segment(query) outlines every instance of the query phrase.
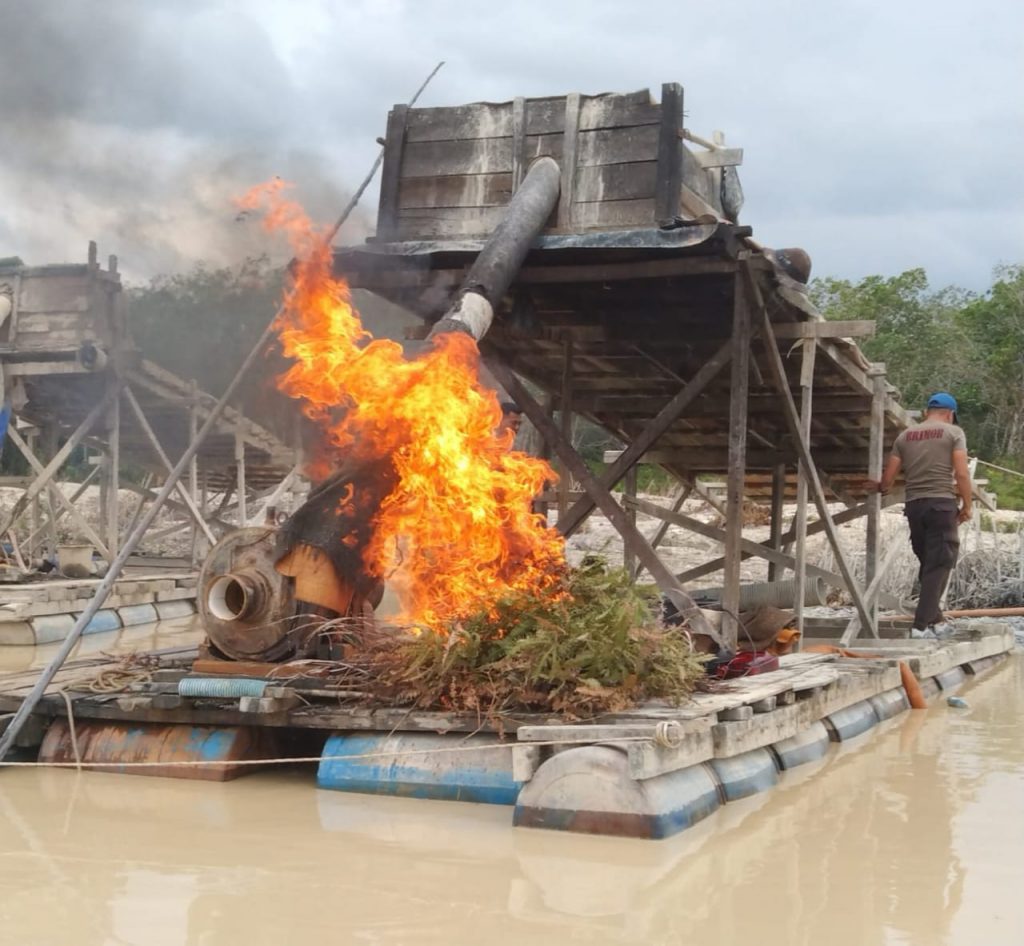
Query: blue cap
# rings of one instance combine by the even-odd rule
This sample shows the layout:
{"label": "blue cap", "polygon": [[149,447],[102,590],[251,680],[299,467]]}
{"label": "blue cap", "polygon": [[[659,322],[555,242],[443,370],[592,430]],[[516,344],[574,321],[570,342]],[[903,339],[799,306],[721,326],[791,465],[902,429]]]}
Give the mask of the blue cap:
{"label": "blue cap", "polygon": [[943,392],[937,392],[930,397],[927,404],[927,409],[943,409],[952,411],[956,413],[958,408],[956,400],[949,393]]}

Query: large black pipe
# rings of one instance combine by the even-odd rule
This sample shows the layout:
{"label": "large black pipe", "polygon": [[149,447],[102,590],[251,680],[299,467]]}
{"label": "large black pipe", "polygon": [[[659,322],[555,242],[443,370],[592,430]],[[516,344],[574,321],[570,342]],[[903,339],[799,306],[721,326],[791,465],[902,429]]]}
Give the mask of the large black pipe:
{"label": "large black pipe", "polygon": [[551,157],[543,157],[535,161],[508,205],[504,216],[491,235],[467,275],[455,301],[443,317],[432,329],[431,336],[450,331],[468,332],[478,341],[486,334],[493,318],[493,310],[514,280],[536,236],[542,231],[558,201],[560,190],[560,167]]}

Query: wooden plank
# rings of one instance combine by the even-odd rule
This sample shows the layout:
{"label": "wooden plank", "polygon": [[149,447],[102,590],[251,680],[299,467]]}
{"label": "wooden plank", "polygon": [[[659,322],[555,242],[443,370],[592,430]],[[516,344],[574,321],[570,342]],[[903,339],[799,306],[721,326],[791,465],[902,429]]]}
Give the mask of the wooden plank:
{"label": "wooden plank", "polygon": [[604,165],[653,160],[658,153],[659,127],[653,125],[602,129],[591,131],[580,131],[577,146],[577,166]]}
{"label": "wooden plank", "polygon": [[487,207],[483,208],[418,208],[402,209],[398,211],[398,228],[393,239],[453,237],[460,236],[489,236],[504,217],[505,207]]}
{"label": "wooden plank", "polygon": [[868,337],[876,334],[877,323],[872,320],[838,320],[834,321],[815,321],[775,324],[772,331],[777,339]]}
{"label": "wooden plank", "polygon": [[732,345],[726,510],[722,605],[723,617],[722,622],[723,636],[729,649],[736,649],[740,629],[739,620],[740,578],[744,505],[748,417],[747,409],[751,356],[751,325],[750,310],[741,281],[741,277],[738,273],[734,279],[733,294]]}
{"label": "wooden plank", "polygon": [[383,241],[394,240],[398,231],[399,189],[403,172],[405,141],[405,131],[409,110],[406,105],[395,105],[388,116],[384,157],[381,175],[380,195],[378,204],[377,237]]}
{"label": "wooden plank", "polygon": [[[488,138],[476,140],[432,141],[410,142],[406,144],[402,167],[402,178],[491,173],[511,173],[513,169],[513,140],[511,136],[500,138]],[[563,134],[547,135],[527,135],[524,141],[524,161],[528,162],[539,156],[551,156],[560,161],[562,156]]]}
{"label": "wooden plank", "polygon": [[[516,102],[523,102],[525,118],[524,129],[527,134],[536,135],[557,133],[563,130],[565,96],[543,98],[517,99],[510,103],[476,103],[463,106],[414,109],[410,111],[406,139],[411,142],[457,140],[514,136]],[[648,90],[627,95],[612,94],[595,96],[581,96],[580,129],[590,130],[659,123],[661,107],[651,102]]]}
{"label": "wooden plank", "polygon": [[691,153],[696,163],[704,170],[715,168],[741,166],[743,162],[743,148],[717,148],[712,150],[692,150]]}
{"label": "wooden plank", "polygon": [[513,194],[514,173],[494,173],[489,174],[457,175],[403,179],[400,184],[398,204],[400,209],[505,206]]}
{"label": "wooden plank", "polygon": [[644,227],[651,226],[653,222],[654,206],[653,198],[635,200],[622,200],[580,203],[574,205],[574,220],[577,228],[590,229],[607,229]]}
{"label": "wooden plank", "polygon": [[654,198],[658,162],[652,161],[640,161],[613,165],[581,167],[576,169],[575,178],[575,200],[581,203],[612,200],[630,200]]}
{"label": "wooden plank", "polygon": [[662,104],[657,147],[657,163],[655,197],[655,219],[659,225],[671,225],[679,215],[680,198],[683,175],[683,147],[681,138],[683,127],[683,89],[678,83],[665,83],[662,87]]}

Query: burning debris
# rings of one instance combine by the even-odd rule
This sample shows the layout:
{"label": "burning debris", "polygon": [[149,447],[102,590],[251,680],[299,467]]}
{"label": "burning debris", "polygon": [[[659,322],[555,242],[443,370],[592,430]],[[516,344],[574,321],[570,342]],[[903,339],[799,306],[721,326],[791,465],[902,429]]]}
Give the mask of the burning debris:
{"label": "burning debris", "polygon": [[558,582],[539,593],[511,591],[488,608],[451,623],[442,635],[379,636],[362,658],[374,676],[376,696],[386,695],[392,704],[470,712],[498,720],[504,713],[530,711],[556,712],[570,718],[584,718],[625,709],[655,697],[677,704],[685,700],[705,677],[704,658],[694,653],[688,634],[664,627],[657,619],[651,598],[634,585],[623,570],[607,571],[600,562],[591,562],[575,570],[564,570]]}
{"label": "burning debris", "polygon": [[283,392],[300,400],[323,434],[323,448],[309,470],[318,486],[286,535],[294,561],[296,545],[313,547],[312,559],[329,558],[340,586],[387,580],[401,601],[400,621],[444,634],[454,621],[481,613],[495,613],[496,602],[511,595],[549,594],[563,578],[564,542],[531,508],[531,500],[555,475],[546,462],[512,450],[512,432],[497,433],[502,413],[495,393],[479,381],[480,356],[473,337],[463,332],[440,333],[422,355],[408,360],[397,342],[373,339],[363,327],[344,282],[331,273],[331,250],[299,206],[285,198],[283,183],[275,181],[254,189],[243,202],[243,209],[263,209],[265,227],[286,231],[298,258],[279,329],[281,348],[294,364],[278,382]]}

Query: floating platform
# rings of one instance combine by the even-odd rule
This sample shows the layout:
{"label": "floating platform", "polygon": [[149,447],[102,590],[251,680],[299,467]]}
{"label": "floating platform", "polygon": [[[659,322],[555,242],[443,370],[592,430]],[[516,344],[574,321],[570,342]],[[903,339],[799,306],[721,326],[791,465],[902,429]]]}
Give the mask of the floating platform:
{"label": "floating platform", "polygon": [[[0,584],[0,645],[37,645],[64,641],[81,612],[87,607],[101,578],[57,579],[41,578],[35,582]],[[83,633],[90,634],[189,616],[195,613],[197,574],[191,571],[169,572],[164,571],[127,575],[116,582],[101,611],[97,613]]]}
{"label": "floating platform", "polygon": [[[237,665],[197,661],[193,647],[151,653],[136,674],[106,656],[69,662],[58,674],[21,739],[23,752],[38,748],[40,762],[75,763],[75,748],[66,719],[69,705],[76,721],[81,762],[110,771],[195,778],[232,778],[273,757],[319,761],[316,784],[322,789],[508,805],[517,826],[656,839],[676,834],[731,803],[771,789],[810,763],[826,763],[834,744],[854,741],[910,708],[902,683],[901,664],[914,673],[926,698],[933,701],[996,667],[1014,647],[1014,636],[1007,626],[989,623],[943,641],[873,640],[850,656],[809,652],[784,656],[777,672],[727,682],[678,706],[657,702],[581,724],[544,714],[525,714],[486,721],[474,715],[368,706],[329,688],[314,660],[273,666]],[[35,671],[0,678],[0,714],[15,710],[36,680]]]}

